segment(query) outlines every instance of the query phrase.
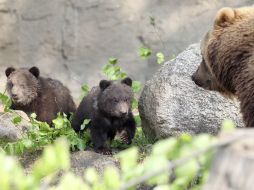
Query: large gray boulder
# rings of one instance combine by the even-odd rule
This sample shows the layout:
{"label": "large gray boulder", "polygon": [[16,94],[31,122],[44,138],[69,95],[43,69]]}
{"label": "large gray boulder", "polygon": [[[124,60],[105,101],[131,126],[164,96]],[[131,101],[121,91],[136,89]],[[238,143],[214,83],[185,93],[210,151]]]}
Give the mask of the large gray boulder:
{"label": "large gray boulder", "polygon": [[171,136],[177,136],[182,133],[186,132],[191,134],[204,133],[217,134],[224,119],[231,119],[235,122],[237,126],[242,127],[243,125],[240,112],[239,111],[239,103],[233,100],[226,99],[223,96],[216,92],[205,90],[199,87],[191,80],[191,76],[196,70],[201,61],[201,58],[199,44],[193,44],[182,53],[177,56],[175,60],[170,61],[164,64],[160,70],[153,76],[151,80],[147,81],[142,92],[139,103],[139,110],[142,121],[142,125],[145,135],[152,139],[156,139],[165,138]]}

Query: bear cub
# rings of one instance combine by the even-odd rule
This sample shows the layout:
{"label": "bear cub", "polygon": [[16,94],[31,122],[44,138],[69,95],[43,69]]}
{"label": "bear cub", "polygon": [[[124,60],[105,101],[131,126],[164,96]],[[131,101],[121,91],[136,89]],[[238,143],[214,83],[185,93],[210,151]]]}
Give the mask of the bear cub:
{"label": "bear cub", "polygon": [[37,67],[33,67],[29,69],[25,68],[16,69],[12,67],[6,69],[5,73],[7,77],[7,83],[6,85],[7,91],[12,101],[12,105],[11,108],[15,110],[21,110],[29,115],[32,113],[36,113],[38,121],[46,122],[51,125],[53,119],[57,117],[57,112],[63,112],[68,115],[72,112],[75,112],[76,108],[75,104],[69,90],[60,82],[56,80],[50,78],[46,78],[40,77],[40,72]]}
{"label": "bear cub", "polygon": [[106,146],[107,140],[113,140],[117,132],[121,134],[121,138],[126,144],[131,144],[133,138],[135,134],[136,128],[136,124],[133,116],[131,107],[133,98],[133,93],[131,88],[132,84],[132,80],[127,77],[119,82],[113,81],[104,80],[100,81],[99,86],[92,88],[88,94],[82,101],[73,117],[72,126],[76,132],[82,131],[80,127],[85,119],[90,119],[88,126],[90,130],[91,134],[91,138],[94,148],[96,152],[100,152],[104,154],[111,154],[110,149]]}

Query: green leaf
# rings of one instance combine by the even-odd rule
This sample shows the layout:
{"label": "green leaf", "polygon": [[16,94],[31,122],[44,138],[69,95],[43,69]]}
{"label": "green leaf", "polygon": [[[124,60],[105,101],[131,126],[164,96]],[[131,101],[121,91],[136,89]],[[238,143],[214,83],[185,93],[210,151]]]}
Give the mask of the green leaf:
{"label": "green leaf", "polygon": [[193,147],[197,150],[202,149],[209,146],[209,144],[210,146],[212,142],[213,143],[215,139],[210,135],[208,134],[201,134],[199,135],[194,138],[193,137],[192,147]]}
{"label": "green leaf", "polygon": [[100,178],[99,177],[98,173],[95,168],[90,168],[86,169],[84,174],[84,178],[87,182],[91,184],[95,184],[98,183]]}
{"label": "green leaf", "polygon": [[138,107],[138,101],[135,97],[132,102],[132,109],[137,109]]}
{"label": "green leaf", "polygon": [[158,185],[160,186],[156,186],[153,190],[172,190],[169,185]]}
{"label": "green leaf", "polygon": [[[137,126],[141,126],[141,119],[139,114],[134,116],[134,118]],[[137,130],[139,130],[137,129]],[[141,129],[141,128],[140,129]],[[138,132],[138,131],[137,132]],[[142,132],[142,131],[141,131]]]}
{"label": "green leaf", "polygon": [[12,119],[12,121],[15,125],[19,124],[22,120],[22,117],[18,115],[16,116]]}
{"label": "green leaf", "polygon": [[[176,174],[177,178],[187,178],[186,183],[189,183],[197,174],[199,167],[199,165],[197,161],[193,159],[190,161],[189,161],[186,163],[182,165],[177,167],[176,170]],[[187,186],[189,185],[187,184],[186,184]]]}
{"label": "green leaf", "polygon": [[88,125],[90,123],[91,119],[85,119],[82,124],[81,126],[81,130],[84,130]]}
{"label": "green leaf", "polygon": [[84,141],[82,139],[78,139],[77,144],[77,146],[78,150],[82,150],[81,151],[85,149],[86,146]]}
{"label": "green leaf", "polygon": [[9,97],[2,93],[0,93],[0,100],[4,106],[4,110],[5,112],[9,112],[10,110],[10,106],[11,108],[12,103],[11,99]]}
{"label": "green leaf", "polygon": [[32,113],[30,116],[31,118],[36,119],[37,116],[36,113]]}
{"label": "green leaf", "polygon": [[[154,172],[158,170],[160,168],[162,168],[166,166],[168,162],[166,158],[162,156],[152,156],[148,158],[144,161],[145,173],[149,172],[149,173],[154,171]],[[166,171],[166,172],[159,174],[156,176],[148,180],[148,184],[151,185],[162,184],[166,184],[168,182],[169,178],[170,171]]]}
{"label": "green leaf", "polygon": [[118,59],[112,57],[110,58],[109,59],[109,63],[112,65],[116,65],[118,61]]}
{"label": "green leaf", "polygon": [[[84,182],[81,177],[77,176],[70,172],[66,172],[61,179],[59,185],[58,183],[56,187],[51,187],[47,189],[54,190],[71,190],[69,189],[78,190],[92,190],[88,184],[84,183]],[[95,190],[94,188],[93,190]]]}
{"label": "green leaf", "polygon": [[143,47],[142,46],[139,50],[139,56],[143,59],[145,59],[149,57],[152,53],[151,49]]}
{"label": "green leaf", "polygon": [[65,170],[69,169],[70,165],[70,158],[68,144],[65,139],[60,139],[56,141],[55,141],[54,145],[49,146],[44,149],[42,156],[39,160],[37,160],[33,167],[32,172],[32,173],[35,177],[37,183],[40,183],[41,179],[46,176],[56,172],[60,170]]}
{"label": "green leaf", "polygon": [[155,26],[155,17],[154,16],[150,16],[149,18],[150,20],[150,24],[153,26]]}
{"label": "green leaf", "polygon": [[171,55],[171,60],[175,60],[176,59],[176,55],[174,54]]}
{"label": "green leaf", "polygon": [[40,127],[40,131],[42,131],[46,132],[51,131],[51,129],[49,125],[47,124],[49,123],[43,122],[38,123],[40,124],[39,127]]}
{"label": "green leaf", "polygon": [[58,160],[58,165],[59,165],[61,169],[66,170],[68,170],[70,167],[70,160],[69,145],[68,141],[64,138],[60,138],[55,141],[54,146],[55,154]]}
{"label": "green leaf", "polygon": [[232,120],[226,119],[225,119],[222,124],[222,130],[221,128],[222,132],[228,132],[232,131],[236,129],[236,125],[235,124]]}
{"label": "green leaf", "polygon": [[29,139],[24,139],[22,143],[26,148],[29,148],[33,146],[31,145],[33,145],[31,140]]}
{"label": "green leaf", "polygon": [[138,93],[141,89],[142,85],[141,86],[141,82],[137,81],[133,81],[132,85],[132,89],[134,93]]}
{"label": "green leaf", "polygon": [[107,167],[104,172],[104,183],[107,189],[118,189],[120,186],[120,176],[116,168],[111,167]]}
{"label": "green leaf", "polygon": [[13,155],[15,154],[15,149],[13,143],[7,143],[4,149],[6,150],[8,154]]}
{"label": "green leaf", "polygon": [[125,73],[121,71],[121,67],[119,66],[117,66],[117,59],[115,58],[110,58],[109,61],[109,63],[104,66],[103,69],[103,73],[111,80],[117,80],[125,78],[127,76],[126,73]]}
{"label": "green leaf", "polygon": [[64,118],[58,117],[56,119],[52,120],[52,122],[54,125],[56,129],[60,129],[64,127],[64,123],[65,123],[63,119]]}
{"label": "green leaf", "polygon": [[164,54],[160,52],[159,51],[156,55],[157,59],[157,63],[160,64],[164,62],[165,60]]}
{"label": "green leaf", "polygon": [[178,142],[177,144],[177,139],[175,138],[170,138],[168,139],[162,140],[155,143],[152,150],[152,155],[162,156],[167,157],[168,155],[172,155],[176,148],[177,148]]}
{"label": "green leaf", "polygon": [[136,167],[137,165],[138,154],[138,150],[137,147],[134,147],[127,149],[123,151],[122,151],[115,156],[120,159],[121,167],[121,169],[124,171],[122,172],[127,172],[127,171],[132,169]]}
{"label": "green leaf", "polygon": [[184,133],[182,134],[181,135],[179,138],[181,141],[186,142],[191,142],[192,140],[192,136],[190,134]]}
{"label": "green leaf", "polygon": [[85,97],[86,97],[89,92],[89,86],[87,84],[83,84],[81,88],[82,92],[82,94],[80,98],[81,100]]}

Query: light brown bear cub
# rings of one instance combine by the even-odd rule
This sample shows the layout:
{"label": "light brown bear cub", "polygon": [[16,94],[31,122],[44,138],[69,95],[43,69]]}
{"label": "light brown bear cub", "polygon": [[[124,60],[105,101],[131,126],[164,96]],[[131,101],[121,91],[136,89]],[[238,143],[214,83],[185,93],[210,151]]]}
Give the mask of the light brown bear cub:
{"label": "light brown bear cub", "polygon": [[213,28],[205,36],[201,44],[201,51],[203,59],[197,71],[193,74],[192,78],[196,84],[206,89],[218,91],[228,96],[233,96],[237,97],[240,103],[244,121],[247,127],[254,127],[254,51],[254,7],[245,7],[241,8],[224,8],[219,11],[216,16]]}
{"label": "light brown bear cub", "polygon": [[56,118],[58,112],[63,112],[67,114],[67,115],[76,110],[76,107],[72,97],[69,91],[60,81],[54,80],[50,78],[46,78],[40,77],[40,72],[37,67],[33,67],[29,69],[25,68],[16,69],[12,67],[6,69],[5,73],[7,77],[7,91],[11,98],[12,102],[12,109],[25,111],[29,115],[36,112],[38,121],[43,121],[51,124],[53,119]]}

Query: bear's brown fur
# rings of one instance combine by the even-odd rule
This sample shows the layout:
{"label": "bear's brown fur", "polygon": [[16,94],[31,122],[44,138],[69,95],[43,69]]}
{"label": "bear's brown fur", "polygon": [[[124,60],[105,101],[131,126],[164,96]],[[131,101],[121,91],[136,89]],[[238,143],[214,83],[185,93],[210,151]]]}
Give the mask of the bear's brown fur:
{"label": "bear's brown fur", "polygon": [[22,110],[28,114],[35,113],[37,114],[37,120],[47,122],[48,124],[52,124],[52,119],[56,118],[58,112],[63,112],[70,115],[70,112],[75,112],[76,108],[75,104],[73,100],[68,89],[60,82],[56,80],[49,78],[44,78],[39,76],[40,74],[38,67],[33,67],[29,69],[24,68],[16,69],[10,67],[5,70],[7,78],[7,90],[11,98],[12,102],[12,109],[18,110]]}
{"label": "bear's brown fur", "polygon": [[254,127],[254,48],[254,7],[244,7],[240,8],[224,8],[219,11],[216,16],[213,28],[205,36],[201,44],[201,51],[203,59],[197,71],[193,74],[192,78],[196,84],[206,89],[218,91],[229,96],[235,96],[239,99],[241,106],[241,111],[243,115],[243,118],[247,127]]}

